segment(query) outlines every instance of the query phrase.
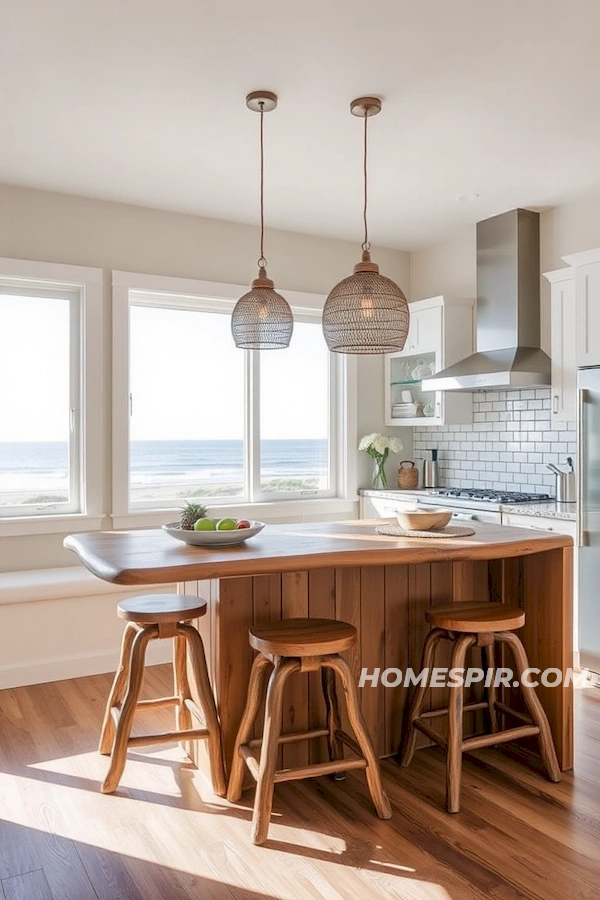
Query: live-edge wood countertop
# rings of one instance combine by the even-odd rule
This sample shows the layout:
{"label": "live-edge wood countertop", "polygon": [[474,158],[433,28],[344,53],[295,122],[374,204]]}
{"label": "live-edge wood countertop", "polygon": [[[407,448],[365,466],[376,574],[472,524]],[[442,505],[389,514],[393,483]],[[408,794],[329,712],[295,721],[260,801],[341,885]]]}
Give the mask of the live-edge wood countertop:
{"label": "live-edge wood countertop", "polygon": [[75,552],[83,565],[101,579],[119,584],[144,585],[339,567],[418,564],[431,562],[502,559],[539,553],[572,545],[572,538],[563,535],[477,522],[474,536],[458,538],[400,538],[375,534],[375,527],[387,520],[374,519],[339,522],[281,525],[267,525],[260,534],[241,545],[210,549],[189,546],[176,540],[160,529],[141,529],[126,531],[94,532],[70,535],[64,539],[64,546]]}

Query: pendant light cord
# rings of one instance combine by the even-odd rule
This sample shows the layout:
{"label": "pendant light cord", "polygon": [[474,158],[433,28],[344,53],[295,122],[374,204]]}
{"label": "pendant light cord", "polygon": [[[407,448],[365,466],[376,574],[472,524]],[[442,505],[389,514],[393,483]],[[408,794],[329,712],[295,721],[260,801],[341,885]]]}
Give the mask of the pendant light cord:
{"label": "pendant light cord", "polygon": [[264,133],[263,129],[264,109],[264,103],[262,100],[259,105],[260,107],[260,257],[258,261],[259,268],[266,268],[267,261],[264,256]]}
{"label": "pendant light cord", "polygon": [[364,221],[364,241],[362,245],[362,250],[367,253],[370,249],[370,244],[368,238],[367,211],[368,199],[368,181],[367,158],[367,133],[368,111],[365,111],[364,124],[363,166],[364,190],[363,223]]}

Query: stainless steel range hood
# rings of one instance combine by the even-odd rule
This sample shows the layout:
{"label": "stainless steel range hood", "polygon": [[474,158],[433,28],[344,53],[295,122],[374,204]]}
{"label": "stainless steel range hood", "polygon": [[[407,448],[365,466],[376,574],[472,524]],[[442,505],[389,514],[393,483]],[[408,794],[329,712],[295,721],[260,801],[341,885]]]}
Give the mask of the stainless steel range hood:
{"label": "stainless steel range hood", "polygon": [[423,381],[423,390],[468,391],[541,387],[550,385],[550,359],[540,348],[540,277],[539,214],[528,210],[516,209],[477,223],[477,352]]}

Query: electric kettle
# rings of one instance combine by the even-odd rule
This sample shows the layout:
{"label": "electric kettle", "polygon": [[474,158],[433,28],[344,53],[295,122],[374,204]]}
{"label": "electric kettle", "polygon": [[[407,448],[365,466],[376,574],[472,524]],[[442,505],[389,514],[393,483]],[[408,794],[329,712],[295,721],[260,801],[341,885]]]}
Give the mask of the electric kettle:
{"label": "electric kettle", "polygon": [[431,449],[424,452],[430,454],[430,458],[426,458],[423,462],[422,487],[425,488],[435,488],[439,487],[438,456],[438,449]]}

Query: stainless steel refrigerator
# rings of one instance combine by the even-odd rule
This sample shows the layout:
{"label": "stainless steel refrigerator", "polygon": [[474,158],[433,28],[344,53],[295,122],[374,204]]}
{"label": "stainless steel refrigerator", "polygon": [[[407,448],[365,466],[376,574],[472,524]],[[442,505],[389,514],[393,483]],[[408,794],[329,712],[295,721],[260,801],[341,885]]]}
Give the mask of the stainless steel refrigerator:
{"label": "stainless steel refrigerator", "polygon": [[600,674],[600,367],[580,368],[578,374],[578,469],[579,487],[578,506],[579,582],[579,641],[581,666]]}

